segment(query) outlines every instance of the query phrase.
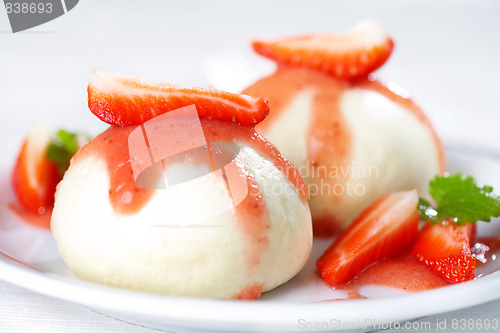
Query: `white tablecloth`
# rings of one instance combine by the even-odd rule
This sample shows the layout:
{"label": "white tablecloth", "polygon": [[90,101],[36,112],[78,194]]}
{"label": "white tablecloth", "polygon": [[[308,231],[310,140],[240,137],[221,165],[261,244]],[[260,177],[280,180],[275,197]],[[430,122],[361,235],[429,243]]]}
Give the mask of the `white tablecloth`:
{"label": "white tablecloth", "polygon": [[[0,280],[0,333],[46,332],[50,333],[123,332],[137,332],[141,333],[154,332],[165,332],[161,330],[148,328],[113,318],[83,306],[38,294],[18,287]],[[459,332],[499,332],[500,330],[470,329],[452,329],[452,319],[480,320],[483,324],[486,320],[500,319],[500,300],[498,300],[477,306],[433,316],[418,319],[419,322],[429,322],[431,330],[424,330],[428,333]],[[442,323],[446,321],[447,329],[436,329],[437,323]],[[403,330],[390,329],[382,332],[402,332]],[[406,332],[418,332],[423,330],[404,330]],[[424,324],[419,327],[426,327]]]}

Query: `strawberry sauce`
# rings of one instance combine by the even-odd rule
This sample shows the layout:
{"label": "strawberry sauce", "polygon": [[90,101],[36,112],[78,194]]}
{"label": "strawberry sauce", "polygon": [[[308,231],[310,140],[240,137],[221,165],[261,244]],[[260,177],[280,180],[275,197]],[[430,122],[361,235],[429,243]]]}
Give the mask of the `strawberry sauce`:
{"label": "strawberry sauce", "polygon": [[77,163],[78,159],[94,156],[106,162],[107,167],[110,180],[110,187],[109,192],[110,200],[116,212],[124,214],[134,214],[140,211],[149,200],[154,193],[154,190],[142,188],[137,185],[134,179],[130,160],[128,144],[128,136],[137,126],[119,127],[112,126],[99,135],[77,152],[73,158],[70,164]]}
{"label": "strawberry sauce", "polygon": [[[352,280],[347,283],[333,285],[334,289],[345,291],[348,299],[359,299],[368,298],[361,294],[361,288],[369,286],[375,286],[388,287],[409,292],[416,292],[428,290],[450,285],[425,266],[417,261],[409,252],[399,256],[378,261],[368,267]],[[347,299],[341,298],[331,301],[342,301]]]}
{"label": "strawberry sauce", "polygon": [[[308,88],[315,88],[314,103],[308,141],[307,154],[307,159],[313,167],[326,165],[339,168],[339,169],[348,164],[351,153],[351,134],[346,124],[340,109],[339,101],[342,94],[350,85],[345,81],[336,80],[322,73],[301,68],[281,67],[272,75],[259,81],[244,91],[245,94],[258,96],[263,94],[268,97],[271,111],[267,119],[258,125],[258,130],[264,130],[272,125],[286,109],[296,95]],[[313,216],[315,235],[331,235],[337,233],[340,228],[339,223],[333,220],[331,216]],[[333,177],[326,178],[319,175],[319,177],[309,177],[307,182],[316,184],[320,189],[322,183],[326,182],[330,184],[331,188],[335,188],[336,184],[342,184],[347,180],[342,177]],[[338,196],[332,196],[331,200],[336,202],[342,199]]]}
{"label": "strawberry sauce", "polygon": [[[380,286],[398,289],[409,292],[418,292],[433,289],[450,285],[431,270],[416,260],[412,254],[407,251],[399,256],[382,260],[370,265],[357,276],[347,283],[333,285],[334,289],[346,291],[347,299],[356,299],[367,298],[360,293],[361,288],[368,286]],[[472,247],[472,252],[476,257],[476,266],[481,267],[490,264],[498,258],[500,250],[500,236],[479,237]],[[476,270],[476,278],[481,276]],[[346,299],[335,299],[334,301],[341,301]]]}
{"label": "strawberry sauce", "polygon": [[260,258],[263,253],[269,247],[268,235],[270,224],[269,215],[267,205],[260,192],[260,190],[254,176],[248,171],[242,163],[237,163],[239,169],[240,177],[245,177],[247,181],[247,194],[242,202],[237,205],[235,213],[240,229],[249,241],[249,245],[245,252],[248,259],[248,273],[252,274],[254,269],[260,262]]}
{"label": "strawberry sauce", "polygon": [[[383,260],[375,263],[367,268],[351,281],[346,284],[333,286],[337,289],[346,291],[348,299],[366,298],[359,293],[361,287],[370,285],[390,287],[410,292],[415,292],[438,288],[449,285],[449,284],[425,266],[417,261],[409,252],[400,256]],[[490,236],[488,237],[480,237],[472,248],[476,247],[476,265],[479,267],[489,264],[497,258],[500,250],[500,236]],[[476,277],[480,276],[476,271]]]}
{"label": "strawberry sauce", "polygon": [[44,229],[50,230],[50,222],[52,213],[52,209],[44,210],[43,213],[41,209],[39,213],[35,213],[29,210],[17,203],[8,203],[7,208],[23,221],[33,226]]}
{"label": "strawberry sauce", "polygon": [[[246,89],[243,93],[256,96],[262,95],[268,97],[271,112],[267,119],[258,125],[256,129],[264,131],[275,123],[290,104],[295,96],[307,89],[314,89],[315,92],[308,139],[307,158],[312,167],[327,166],[341,170],[345,170],[350,162],[352,150],[352,134],[343,117],[340,102],[343,93],[348,89],[361,88],[376,91],[392,101],[412,112],[419,121],[431,131],[438,150],[441,172],[445,172],[445,158],[443,149],[439,139],[424,114],[413,101],[394,92],[376,80],[362,79],[352,82],[338,80],[322,72],[299,68],[280,66],[276,72],[268,77],[262,79]],[[330,236],[336,234],[341,228],[340,223],[331,215],[313,211],[314,232],[316,236]],[[320,188],[322,184],[328,183],[332,189],[338,184],[343,185],[347,180],[345,175],[340,174],[336,177],[330,177],[314,172],[315,177],[308,177],[307,182]],[[333,203],[339,203],[343,197],[332,195],[326,199]]]}
{"label": "strawberry sauce", "polygon": [[424,265],[415,260],[411,254],[406,254],[401,256],[380,261],[368,267],[361,274],[346,285],[347,289],[359,290],[360,287],[368,285],[376,285],[390,287],[412,292],[428,290],[448,285],[448,283],[443,280]]}
{"label": "strawberry sauce", "polygon": [[260,284],[255,284],[245,288],[239,293],[233,297],[233,299],[238,300],[252,300],[257,299],[261,295],[263,290],[263,286]]}
{"label": "strawberry sauce", "polygon": [[[114,208],[118,212],[126,214],[133,214],[139,212],[148,201],[154,190],[146,189],[137,186],[133,176],[128,147],[128,136],[137,126],[118,127],[112,126],[99,135],[86,145],[74,156],[72,163],[76,163],[81,158],[91,155],[106,161],[110,178],[110,198]],[[280,154],[278,150],[250,126],[244,126],[213,120],[201,120],[207,142],[234,142],[251,147],[268,159],[286,176],[297,191],[304,203],[307,201],[307,189],[297,169]]]}

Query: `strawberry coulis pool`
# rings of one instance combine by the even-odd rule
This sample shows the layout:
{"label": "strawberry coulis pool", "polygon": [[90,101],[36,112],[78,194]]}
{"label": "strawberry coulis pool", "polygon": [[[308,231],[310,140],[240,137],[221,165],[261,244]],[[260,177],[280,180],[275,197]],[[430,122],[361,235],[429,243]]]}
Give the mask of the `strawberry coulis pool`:
{"label": "strawberry coulis pool", "polygon": [[[399,256],[382,260],[371,265],[364,270],[356,277],[347,283],[336,285],[332,288],[345,291],[347,295],[347,299],[355,299],[368,298],[361,294],[360,289],[367,286],[380,286],[393,288],[408,292],[416,292],[428,290],[451,285],[439,277],[424,265],[420,263],[408,252]],[[480,244],[475,247],[482,249],[482,261],[476,259],[476,265],[479,267],[489,264],[496,260],[500,250],[500,236],[490,236],[486,237],[479,237],[474,244]],[[334,301],[340,301],[346,299],[335,299]]]}
{"label": "strawberry coulis pool", "polygon": [[50,221],[51,217],[52,209],[44,210],[43,213],[41,209],[39,213],[35,213],[27,209],[16,202],[12,202],[7,205],[7,208],[19,218],[23,221],[29,224],[38,228],[50,230]]}
{"label": "strawberry coulis pool", "polygon": [[408,252],[400,256],[383,260],[373,264],[367,268],[347,284],[335,286],[336,289],[341,289],[346,291],[349,299],[364,298],[360,293],[360,288],[371,285],[389,287],[411,292],[423,291],[449,285],[443,280],[422,264],[415,260],[413,256]]}

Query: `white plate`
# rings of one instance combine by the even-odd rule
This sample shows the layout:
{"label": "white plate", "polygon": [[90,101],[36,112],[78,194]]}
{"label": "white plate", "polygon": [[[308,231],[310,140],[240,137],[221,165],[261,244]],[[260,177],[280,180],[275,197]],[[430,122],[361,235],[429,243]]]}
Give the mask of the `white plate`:
{"label": "white plate", "polygon": [[[344,296],[342,292],[328,289],[315,272],[314,262],[331,241],[315,241],[313,252],[309,261],[301,273],[284,285],[264,295],[257,301],[223,301],[172,297],[136,292],[92,284],[80,281],[74,277],[61,260],[50,232],[33,228],[17,219],[5,206],[14,199],[9,188],[8,172],[3,172],[0,181],[0,192],[5,193],[0,200],[0,278],[12,283],[40,293],[82,304],[110,315],[147,326],[175,330],[252,331],[298,331],[310,328],[334,330],[354,326],[361,330],[369,330],[372,323],[377,328],[382,328],[382,323],[403,321],[468,307],[500,298],[500,262],[493,262],[480,269],[480,277],[473,281],[428,291],[413,293],[403,293],[390,288],[368,287],[361,292],[370,299],[324,302]],[[500,190],[500,157],[492,154],[449,148],[448,153],[450,171],[474,175],[480,181],[484,181]],[[500,235],[500,223],[479,223],[479,235],[493,234]]]}

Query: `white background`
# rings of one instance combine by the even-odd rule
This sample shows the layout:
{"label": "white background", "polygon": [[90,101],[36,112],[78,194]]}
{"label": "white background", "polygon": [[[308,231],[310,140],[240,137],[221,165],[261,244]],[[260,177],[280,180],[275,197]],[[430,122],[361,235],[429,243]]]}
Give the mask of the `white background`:
{"label": "white background", "polygon": [[180,84],[208,86],[209,82],[199,69],[205,56],[230,48],[239,50],[257,65],[270,65],[251,52],[250,41],[254,39],[321,31],[340,31],[348,29],[361,19],[375,18],[393,35],[396,45],[393,55],[378,74],[383,80],[395,82],[410,91],[417,103],[422,106],[445,140],[470,145],[478,144],[487,149],[499,151],[500,132],[498,128],[500,108],[500,3],[496,1],[383,1],[196,1],[110,1],[82,0],[74,9],[58,19],[25,32],[11,34],[5,10],[0,9],[0,111],[2,115],[0,156],[8,156],[16,149],[23,135],[41,119],[46,118],[55,125],[66,125],[95,132],[104,127],[86,108],[86,88],[93,68],[113,70],[155,81],[166,81]]}
{"label": "white background", "polygon": [[[43,118],[55,127],[64,126],[94,134],[106,127],[86,108],[86,89],[92,70],[96,68],[112,70],[154,81],[165,81],[179,84],[206,86],[211,82],[202,74],[201,65],[206,57],[230,49],[237,49],[258,68],[269,69],[270,63],[252,53],[249,42],[256,38],[267,38],[313,32],[346,30],[362,19],[375,17],[392,35],[396,44],[392,57],[378,73],[382,80],[395,82],[407,89],[433,122],[446,143],[500,152],[500,83],[500,1],[383,1],[176,1],[112,1],[82,0],[73,10],[58,19],[25,32],[12,35],[5,10],[0,7],[0,171],[9,170],[24,134]],[[38,311],[47,304],[57,304],[68,312],[74,306],[51,302],[1,284],[2,295],[11,295],[11,303],[2,303],[2,310],[17,306],[15,295],[24,300],[28,318],[30,311]],[[71,324],[77,328],[87,318],[99,319],[81,313],[82,320]],[[32,299],[35,308],[31,309],[27,300]],[[23,316],[17,319],[22,325]]]}

